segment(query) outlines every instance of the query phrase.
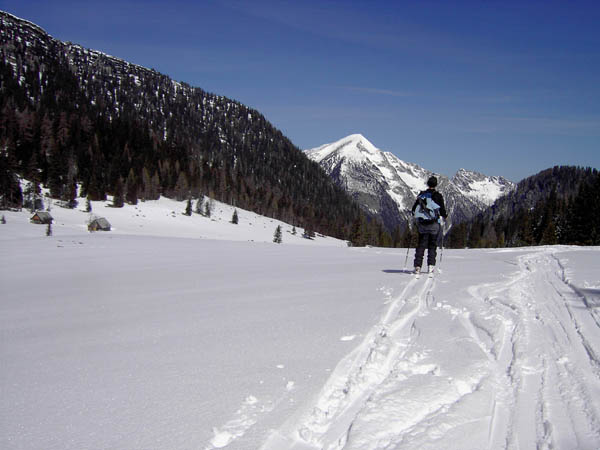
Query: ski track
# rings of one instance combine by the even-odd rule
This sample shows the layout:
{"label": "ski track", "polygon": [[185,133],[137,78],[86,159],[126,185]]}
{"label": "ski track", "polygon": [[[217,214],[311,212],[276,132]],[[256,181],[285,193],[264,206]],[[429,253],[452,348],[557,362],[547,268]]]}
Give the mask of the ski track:
{"label": "ski track", "polygon": [[[437,277],[411,280],[393,301],[382,319],[367,335],[361,345],[341,361],[318,396],[314,407],[292,426],[293,430],[274,432],[262,450],[281,449],[365,450],[388,449],[567,449],[600,449],[600,360],[600,327],[597,313],[580,290],[570,284],[554,248],[539,248],[518,257],[517,271],[507,280],[468,287],[468,298],[450,305],[435,298]],[[438,336],[432,336],[430,323],[441,323],[449,328]],[[462,351],[465,355],[458,364],[450,356]],[[442,343],[435,339],[440,336],[454,338]]]}
{"label": "ski track", "polygon": [[[594,400],[600,396],[597,354],[591,343],[600,341],[598,325],[590,307],[577,314],[572,305],[581,303],[581,299],[565,281],[564,270],[551,250],[543,249],[519,258],[519,271],[510,283],[470,288],[471,294],[487,302],[504,317],[504,338],[498,353],[490,351],[487,356],[494,359],[491,373],[495,374],[495,389],[491,392],[494,402],[491,418],[489,448],[529,448],[546,449],[561,448],[594,449],[600,446],[600,412]],[[477,330],[472,322],[471,335],[478,341]]]}
{"label": "ski track", "polygon": [[203,450],[212,450],[220,448],[225,448],[234,441],[245,435],[261,418],[276,409],[279,405],[290,397],[290,393],[294,390],[296,384],[292,381],[288,381],[282,394],[276,400],[261,400],[253,395],[248,395],[233,415],[233,417],[221,426],[217,427],[213,427],[213,436],[210,441]]}
{"label": "ski track", "polygon": [[[284,444],[290,448],[321,448],[331,450],[344,448],[356,417],[386,381],[397,369],[397,362],[403,360],[414,334],[419,332],[414,326],[415,320],[427,307],[430,294],[436,279],[427,277],[423,280],[413,278],[405,287],[399,296],[393,301],[380,322],[369,332],[362,343],[340,362],[319,395],[315,406],[309,414],[301,420],[291,440],[281,436],[274,436],[263,448],[281,448]],[[420,368],[415,370],[435,371],[436,367]]]}

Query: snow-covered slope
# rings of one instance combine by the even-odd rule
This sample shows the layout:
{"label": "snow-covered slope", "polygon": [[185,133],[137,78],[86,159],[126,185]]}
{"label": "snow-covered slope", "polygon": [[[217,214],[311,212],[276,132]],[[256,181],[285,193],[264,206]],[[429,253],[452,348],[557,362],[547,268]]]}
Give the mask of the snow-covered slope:
{"label": "snow-covered slope", "polygon": [[[431,172],[415,164],[402,161],[392,153],[379,150],[361,134],[354,134],[330,144],[306,151],[307,156],[319,163],[338,185],[343,187],[369,212],[382,218],[389,229],[393,229],[399,224],[409,220],[409,212],[418,193],[426,188],[425,183]],[[450,223],[461,221],[474,215],[493,203],[497,198],[515,187],[512,183],[501,177],[490,177],[463,169],[450,179],[438,174],[439,189],[445,197],[450,217]]]}
{"label": "snow-covered slope", "polygon": [[[312,240],[303,237],[304,230],[277,220],[258,215],[252,212],[231,206],[205,197],[204,204],[211,202],[212,208],[210,217],[195,213],[190,216],[184,215],[187,203],[162,197],[158,200],[141,202],[136,205],[127,204],[122,208],[111,208],[112,199],[102,202],[92,202],[92,213],[85,213],[85,198],[78,198],[78,208],[72,209],[64,208],[52,203],[50,199],[44,197],[44,208],[50,203],[50,213],[54,219],[52,231],[54,237],[88,235],[87,225],[92,217],[105,217],[112,227],[108,234],[152,236],[175,238],[188,238],[262,242],[272,242],[276,228],[282,226],[282,244],[341,246],[348,245],[345,241],[317,234]],[[46,235],[46,226],[30,224],[31,212],[24,210],[20,212],[0,211],[0,215],[4,215],[10,225],[19,224],[11,232],[10,237],[28,238]],[[238,224],[231,223],[234,211],[238,213]]]}
{"label": "snow-covered slope", "polygon": [[461,168],[454,176],[451,181],[464,195],[473,199],[487,206],[491,206],[495,200],[509,191],[514,188],[514,184],[502,177],[496,176],[487,176],[477,172],[469,171]]}
{"label": "snow-covered slope", "polygon": [[[183,205],[160,202],[117,210],[93,203],[94,213],[106,212],[115,231],[87,233],[83,224],[86,213],[54,207],[53,236],[45,237],[45,226],[31,225],[25,212],[0,212],[7,219],[0,227],[0,335],[1,396],[0,409],[0,449],[230,449],[427,449],[568,448],[600,448],[600,319],[597,308],[600,301],[600,248],[554,247],[444,251],[436,277],[417,280],[404,269],[405,249],[349,248],[339,241],[297,239],[309,245],[286,245],[292,236],[285,232],[283,246],[270,242],[276,224],[254,216],[246,229],[228,223],[230,209],[221,220],[182,216]],[[240,225],[251,218],[240,212]]]}

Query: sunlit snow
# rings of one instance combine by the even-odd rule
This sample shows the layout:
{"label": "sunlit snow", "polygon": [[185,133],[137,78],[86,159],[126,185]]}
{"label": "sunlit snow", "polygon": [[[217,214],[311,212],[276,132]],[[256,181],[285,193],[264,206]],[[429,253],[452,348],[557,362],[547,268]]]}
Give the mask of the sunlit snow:
{"label": "sunlit snow", "polygon": [[[229,223],[234,208],[215,202],[212,218],[182,215],[186,203],[162,199],[116,210],[94,201],[92,213],[110,220],[112,232],[87,232],[88,213],[53,206],[52,236],[46,236],[46,226],[29,224],[30,212],[1,212],[7,224],[0,224],[0,242],[4,257],[0,263],[2,400],[0,408],[0,447],[8,449],[362,449],[591,449],[600,447],[600,248],[546,247],[511,249],[443,250],[435,277],[416,279],[408,270],[414,253],[402,249],[348,248],[345,242],[329,238],[304,239],[300,228],[293,236],[291,226],[238,209],[239,225]],[[271,242],[277,224],[284,229],[282,245]]]}

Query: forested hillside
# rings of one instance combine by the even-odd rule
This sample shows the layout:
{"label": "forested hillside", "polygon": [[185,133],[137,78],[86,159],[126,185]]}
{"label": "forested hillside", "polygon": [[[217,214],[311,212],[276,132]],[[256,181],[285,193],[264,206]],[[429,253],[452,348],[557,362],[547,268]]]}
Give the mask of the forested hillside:
{"label": "forested hillside", "polygon": [[[212,198],[326,234],[346,239],[358,228],[368,243],[379,244],[381,225],[366,219],[348,195],[332,183],[328,176],[258,112],[237,102],[173,80],[159,73],[77,45],[56,40],[35,25],[0,11],[0,202],[5,207],[18,207],[43,184],[49,187],[52,196],[72,205],[79,184],[83,192],[77,193],[94,200],[115,196],[115,205],[166,196],[181,199],[208,195]],[[17,177],[33,180],[29,192],[22,192]]]}
{"label": "forested hillside", "polygon": [[557,167],[543,171],[520,182],[515,190],[497,200],[491,208],[479,215],[471,221],[459,224],[452,228],[447,239],[448,245],[455,248],[472,247],[494,247],[561,244],[600,245],[600,173],[593,168]]}

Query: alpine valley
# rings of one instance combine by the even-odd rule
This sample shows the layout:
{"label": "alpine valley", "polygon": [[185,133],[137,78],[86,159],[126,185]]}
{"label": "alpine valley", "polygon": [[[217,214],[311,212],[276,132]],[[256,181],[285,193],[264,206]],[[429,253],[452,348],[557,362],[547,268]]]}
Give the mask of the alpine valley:
{"label": "alpine valley", "polygon": [[[158,72],[76,44],[55,39],[35,24],[0,11],[0,208],[26,208],[46,186],[50,196],[73,208],[79,197],[102,202],[112,195],[114,207],[166,197],[178,200],[199,199],[204,196],[309,230],[347,240],[356,224],[362,224],[370,244],[379,245],[383,226],[375,221],[368,221],[358,205],[312,161],[259,112],[238,102],[174,80]],[[21,180],[29,180],[23,191]]]}
{"label": "alpine valley", "polygon": [[[112,207],[165,198],[187,202],[208,198],[305,229],[309,237],[316,233],[350,241],[353,245],[402,246],[410,219],[410,210],[418,192],[424,189],[431,171],[382,151],[358,133],[303,153],[259,112],[241,103],[174,80],[164,74],[76,44],[55,39],[37,25],[0,10],[0,209],[36,208],[42,191],[72,210],[80,199],[105,202],[111,197]],[[462,169],[450,178],[438,173],[439,189],[444,195],[449,216],[446,228],[455,247],[487,245],[532,245],[544,242],[597,244],[600,232],[588,230],[598,220],[586,220],[582,227],[573,219],[583,208],[570,205],[589,205],[596,201],[598,171],[568,167],[551,169],[515,185],[508,180]]]}
{"label": "alpine valley", "polygon": [[[377,148],[361,134],[354,134],[335,142],[305,151],[307,155],[319,164],[333,179],[337,185],[345,189],[370,215],[380,218],[390,231],[400,226],[404,229],[411,219],[411,209],[418,193],[426,188],[425,182],[432,172],[415,164],[403,161],[390,152],[384,152]],[[461,168],[451,179],[441,174],[435,174],[438,179],[438,190],[444,195],[449,218],[447,226],[469,220],[492,205],[498,198],[512,191],[515,185],[507,179],[497,176],[488,176]]]}

